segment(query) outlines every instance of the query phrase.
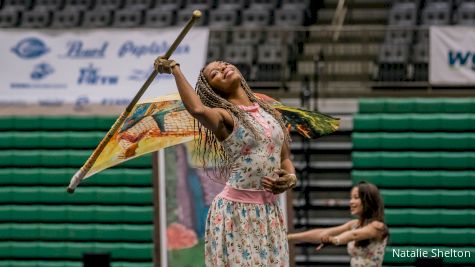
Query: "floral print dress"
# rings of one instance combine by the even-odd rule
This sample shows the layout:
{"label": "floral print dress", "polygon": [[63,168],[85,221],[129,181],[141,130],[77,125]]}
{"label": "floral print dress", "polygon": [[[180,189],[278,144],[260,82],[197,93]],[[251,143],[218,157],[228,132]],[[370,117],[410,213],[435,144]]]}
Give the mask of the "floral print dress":
{"label": "floral print dress", "polygon": [[[355,245],[355,241],[352,241],[347,244],[347,250],[351,258],[350,267],[381,267],[383,262],[384,255],[385,249],[387,242],[387,237],[382,240],[373,240],[365,247],[359,247]],[[351,228],[355,229],[358,227],[355,225]]]}
{"label": "floral print dress", "polygon": [[[288,254],[287,231],[281,210],[277,202],[273,203],[257,204],[232,201],[218,195],[213,201],[210,207],[206,223],[205,242],[205,261],[207,267],[232,267],[236,266],[259,267],[279,267],[288,266]],[[280,168],[281,151],[284,139],[282,128],[274,118],[255,103],[252,107],[241,107],[251,119],[255,121],[255,127],[262,136],[261,140],[256,140],[251,131],[247,129],[234,117],[234,123],[233,132],[221,143],[228,154],[232,157],[233,167],[226,186],[242,190],[263,190],[261,179],[265,176],[275,176],[274,170]]]}

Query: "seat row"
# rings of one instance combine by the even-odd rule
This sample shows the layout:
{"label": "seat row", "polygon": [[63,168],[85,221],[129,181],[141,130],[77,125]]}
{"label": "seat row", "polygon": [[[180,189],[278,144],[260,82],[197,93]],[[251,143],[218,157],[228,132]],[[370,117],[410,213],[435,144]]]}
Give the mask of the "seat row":
{"label": "seat row", "polygon": [[356,132],[352,134],[352,139],[353,149],[360,150],[460,150],[475,150],[475,133],[423,133],[410,132],[402,133],[390,133],[382,132],[362,133]]}
{"label": "seat row", "polygon": [[422,245],[433,245],[456,246],[468,246],[475,245],[475,229],[469,228],[409,228],[411,227],[398,228],[394,227],[390,229],[390,241],[392,245],[413,245],[417,244]]}
{"label": "seat row", "polygon": [[85,132],[66,131],[62,132],[57,131],[53,132],[49,131],[27,131],[29,132],[14,131],[6,132],[0,132],[0,148],[37,148],[35,149],[44,148],[66,148],[89,149],[94,149],[105,136],[106,132],[89,131]]}
{"label": "seat row", "polygon": [[[33,186],[44,185],[66,185],[77,170],[77,168],[66,168],[62,167],[58,168],[38,168],[30,167],[28,168],[0,168],[0,186],[13,185],[29,185]],[[106,170],[94,175],[93,179],[87,179],[81,183],[81,187],[96,186],[150,186],[152,183],[152,168],[141,169],[120,168],[114,168]],[[79,190],[75,193],[78,194]]]}
{"label": "seat row", "polygon": [[[87,187],[83,188],[73,195],[69,195],[65,192],[64,187],[8,187],[0,187],[0,203],[9,204],[26,204],[30,203],[41,204],[85,204],[89,205],[93,204],[104,205],[152,205],[152,188],[141,188],[121,187],[123,188]],[[425,206],[442,207],[457,206],[461,207],[468,206],[475,206],[475,192],[468,190],[414,189],[382,189],[381,192],[384,198],[386,206],[399,206],[404,207],[409,206],[420,207]]]}
{"label": "seat row", "polygon": [[6,186],[0,188],[0,203],[12,204],[16,203],[55,204],[75,204],[80,203],[89,204],[120,205],[152,205],[153,201],[153,191],[151,187],[140,188],[130,187],[86,187],[79,190],[73,195],[68,194],[63,187],[44,187],[40,186],[30,187]]}
{"label": "seat row", "polygon": [[83,253],[89,253],[109,251],[111,252],[111,259],[118,260],[145,260],[149,261],[152,259],[153,243],[129,243],[115,242],[111,243],[85,242],[60,242],[56,241],[52,242],[24,241],[26,242],[12,241],[7,241],[5,242],[0,242],[0,258],[19,258],[42,259],[51,259],[55,258],[60,259],[82,259]]}
{"label": "seat row", "polygon": [[418,190],[410,189],[382,189],[381,192],[386,207],[429,207],[433,208],[438,207],[475,207],[475,190],[452,190],[430,189],[416,189]]}
{"label": "seat row", "polygon": [[311,0],[103,0],[101,1],[87,0],[3,0],[2,8],[9,7],[15,7],[24,10],[40,6],[55,10],[71,7],[78,10],[89,10],[98,7],[106,9],[147,9],[159,7],[165,10],[174,10],[186,8],[193,9],[210,9],[214,8],[231,9],[257,8],[258,9],[293,8],[304,8],[310,6]]}
{"label": "seat row", "polygon": [[116,121],[117,117],[107,116],[33,116],[4,116],[0,117],[0,130],[35,130],[33,131],[42,130],[76,130],[80,131],[85,130],[92,130],[96,131],[101,130],[109,130],[112,125]]}
{"label": "seat row", "polygon": [[6,0],[5,8],[0,9],[0,27],[12,27],[41,28],[50,27],[57,28],[80,27],[92,28],[101,27],[136,27],[140,26],[151,27],[167,27],[177,25],[183,25],[188,20],[195,9],[201,10],[203,15],[197,22],[197,26],[230,27],[240,25],[247,27],[254,27],[275,25],[279,27],[300,26],[307,24],[311,16],[310,7],[310,1],[304,0],[285,0],[283,5],[277,8],[278,1],[251,1],[248,8],[244,10],[243,5],[225,5],[214,9],[211,1],[190,1],[184,6],[175,2],[154,5],[152,0],[125,0],[125,5],[117,1],[112,1],[102,5],[93,6],[94,1],[86,1],[66,0],[65,6],[58,0],[32,6],[28,4],[24,5],[14,5],[7,2],[32,2],[24,0]]}
{"label": "seat row", "polygon": [[[27,167],[62,167],[60,168],[69,167],[81,167],[92,153],[90,150],[19,150],[2,150],[0,153],[0,166],[5,167],[18,167],[22,166]],[[128,161],[121,164],[122,167],[151,167],[151,153]]]}
{"label": "seat row", "polygon": [[475,98],[365,98],[358,101],[358,112],[361,113],[475,113]]}
{"label": "seat row", "polygon": [[[11,267],[83,267],[83,261],[76,261],[54,260],[50,261],[44,260],[28,260],[22,259],[24,260],[0,260],[0,266]],[[112,261],[110,267],[149,267],[154,264],[151,262],[130,262]]]}
{"label": "seat row", "polygon": [[475,170],[475,152],[352,152],[353,167],[356,169],[408,169],[419,170],[417,169],[441,170],[448,169]]}
{"label": "seat row", "polygon": [[367,170],[353,170],[351,174],[353,183],[355,184],[362,180],[370,182],[381,188],[475,188],[475,171],[437,171],[431,170],[417,171],[397,170],[393,171]]}
{"label": "seat row", "polygon": [[[419,12],[421,5],[419,0],[404,1],[395,1],[390,11],[388,24],[396,28],[400,27],[402,30],[387,30],[384,42],[381,48],[378,60],[377,80],[382,81],[428,81],[429,44],[429,31],[425,29],[412,30],[413,27],[418,24],[425,26],[438,25],[448,25],[453,24],[461,26],[475,26],[475,1],[471,0],[462,0],[454,6],[450,0],[442,0],[426,1],[423,9]],[[454,8],[452,12],[452,5]]]}
{"label": "seat row", "polygon": [[0,205],[0,221],[5,222],[66,222],[70,223],[74,222],[83,223],[125,223],[148,224],[153,222],[153,206],[110,206],[88,205],[83,206],[75,205],[55,205],[51,206],[45,205],[30,205]]}
{"label": "seat row", "polygon": [[405,131],[428,132],[439,131],[457,132],[464,131],[475,131],[475,116],[472,114],[436,114],[438,113],[431,114],[411,113],[409,114],[355,114],[353,121],[354,122],[353,126],[355,131],[365,132],[368,131]]}
{"label": "seat row", "polygon": [[53,224],[31,223],[0,223],[0,242],[5,241],[20,241],[24,240],[41,241],[59,240],[68,241],[108,241],[131,242],[152,242],[153,232],[153,225],[139,225],[117,224]]}
{"label": "seat row", "polygon": [[472,209],[426,209],[404,208],[387,208],[385,211],[385,220],[388,224],[390,228],[394,226],[408,227],[412,226],[423,227],[421,226],[438,227],[466,227],[473,228],[475,225],[475,211]]}

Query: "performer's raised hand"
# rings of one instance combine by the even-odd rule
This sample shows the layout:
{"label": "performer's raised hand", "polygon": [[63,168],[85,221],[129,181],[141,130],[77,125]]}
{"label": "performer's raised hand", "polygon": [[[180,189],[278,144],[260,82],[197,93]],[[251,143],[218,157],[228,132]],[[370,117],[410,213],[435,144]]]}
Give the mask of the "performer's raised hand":
{"label": "performer's raised hand", "polygon": [[160,73],[164,73],[171,74],[174,67],[179,65],[176,61],[169,59],[164,58],[163,56],[159,56],[155,61],[154,64],[154,68]]}

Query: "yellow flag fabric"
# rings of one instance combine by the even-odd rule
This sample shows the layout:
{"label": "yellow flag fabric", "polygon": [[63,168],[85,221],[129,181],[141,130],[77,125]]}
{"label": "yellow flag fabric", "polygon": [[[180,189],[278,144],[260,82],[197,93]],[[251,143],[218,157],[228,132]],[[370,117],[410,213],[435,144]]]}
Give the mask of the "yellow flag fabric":
{"label": "yellow flag fabric", "polygon": [[[192,141],[195,137],[197,133],[196,124],[194,120],[186,110],[178,94],[174,94],[146,100],[137,104],[132,110],[123,123],[113,135],[112,137],[84,177],[85,178],[106,169],[142,155],[175,145]],[[281,112],[289,128],[292,128],[307,138],[315,138],[335,132],[339,126],[339,119],[334,118],[320,113],[286,106],[268,96],[261,94],[256,94],[256,96],[269,103],[275,108]]]}

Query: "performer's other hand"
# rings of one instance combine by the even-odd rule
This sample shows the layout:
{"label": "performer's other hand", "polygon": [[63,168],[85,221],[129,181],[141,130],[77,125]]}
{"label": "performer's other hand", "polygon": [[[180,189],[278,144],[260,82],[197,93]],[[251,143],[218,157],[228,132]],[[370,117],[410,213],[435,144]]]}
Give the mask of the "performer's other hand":
{"label": "performer's other hand", "polygon": [[262,184],[264,188],[265,189],[275,194],[279,194],[284,192],[289,189],[295,187],[297,179],[296,178],[295,174],[291,174],[284,170],[276,170],[275,173],[280,177],[276,178],[269,177],[267,176],[263,177]]}
{"label": "performer's other hand", "polygon": [[171,74],[174,67],[179,65],[176,61],[172,60],[166,59],[162,56],[160,56],[155,60],[154,64],[154,68],[160,73],[164,73]]}

